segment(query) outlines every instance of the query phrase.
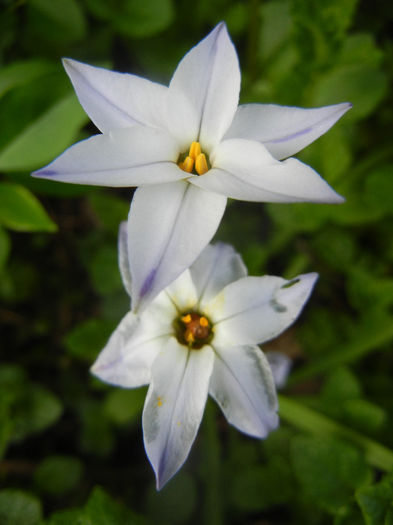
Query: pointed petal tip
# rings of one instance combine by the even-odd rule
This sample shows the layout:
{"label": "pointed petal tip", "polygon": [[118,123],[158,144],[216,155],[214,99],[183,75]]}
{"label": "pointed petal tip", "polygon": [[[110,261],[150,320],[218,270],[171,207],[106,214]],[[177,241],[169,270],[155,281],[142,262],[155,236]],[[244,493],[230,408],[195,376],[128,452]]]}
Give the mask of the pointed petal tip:
{"label": "pointed petal tip", "polygon": [[55,170],[45,169],[40,169],[42,170],[37,170],[31,173],[31,177],[32,176],[36,178],[50,178],[53,176],[57,175],[57,173]]}

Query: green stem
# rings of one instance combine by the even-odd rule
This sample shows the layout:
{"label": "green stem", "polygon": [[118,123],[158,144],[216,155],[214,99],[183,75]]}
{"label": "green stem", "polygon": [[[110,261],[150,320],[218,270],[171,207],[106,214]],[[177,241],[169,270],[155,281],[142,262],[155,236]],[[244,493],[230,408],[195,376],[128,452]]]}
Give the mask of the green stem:
{"label": "green stem", "polygon": [[220,525],[223,523],[222,516],[222,507],[220,495],[220,445],[217,430],[216,414],[215,407],[209,399],[206,408],[203,423],[204,447],[204,472],[205,492],[204,521],[205,525]]}
{"label": "green stem", "polygon": [[326,416],[300,403],[292,398],[281,395],[279,396],[280,414],[281,418],[298,428],[316,435],[329,436],[333,436],[345,439],[352,442],[363,450],[365,457],[369,464],[384,471],[388,471],[393,469],[393,451],[373,440],[343,425],[332,420]]}
{"label": "green stem", "polygon": [[316,375],[339,365],[354,361],[371,352],[379,349],[393,339],[393,323],[388,323],[384,317],[378,327],[378,321],[374,320],[373,326],[366,326],[355,340],[350,341],[341,345],[331,352],[294,372],[291,376],[288,382],[289,386],[300,381]]}

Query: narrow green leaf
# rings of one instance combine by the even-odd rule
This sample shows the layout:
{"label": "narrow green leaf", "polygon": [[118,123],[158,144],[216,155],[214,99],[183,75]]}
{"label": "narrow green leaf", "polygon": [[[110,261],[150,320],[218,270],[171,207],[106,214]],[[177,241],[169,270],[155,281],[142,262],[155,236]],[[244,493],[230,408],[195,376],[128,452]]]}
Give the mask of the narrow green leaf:
{"label": "narrow green leaf", "polygon": [[333,368],[342,364],[349,363],[359,359],[368,353],[376,351],[388,343],[393,339],[393,325],[391,316],[382,312],[374,312],[374,316],[369,316],[368,321],[359,322],[359,327],[358,336],[354,339],[344,343],[325,355],[306,365],[293,373],[288,383],[293,384],[309,377],[311,377]]}
{"label": "narrow green leaf", "polygon": [[26,128],[0,152],[0,170],[7,171],[19,171],[36,169],[50,162],[74,141],[79,130],[88,120],[75,95],[70,94],[59,101]]}
{"label": "narrow green leaf", "polygon": [[49,217],[40,203],[31,192],[22,186],[15,184],[2,182],[0,185],[0,223],[9,228],[19,231],[42,231],[53,232],[57,230],[57,226]]}
{"label": "narrow green leaf", "polygon": [[20,86],[56,70],[57,69],[56,65],[48,61],[40,60],[26,60],[22,61],[19,61],[7,66],[3,67],[0,73],[0,98],[7,92],[15,87]]}
{"label": "narrow green leaf", "polygon": [[393,469],[393,451],[373,440],[343,425],[338,423],[316,411],[291,398],[281,395],[279,397],[280,414],[281,418],[298,428],[315,435],[336,437],[344,439],[351,442],[363,450],[365,457],[369,464],[382,470],[387,471]]}

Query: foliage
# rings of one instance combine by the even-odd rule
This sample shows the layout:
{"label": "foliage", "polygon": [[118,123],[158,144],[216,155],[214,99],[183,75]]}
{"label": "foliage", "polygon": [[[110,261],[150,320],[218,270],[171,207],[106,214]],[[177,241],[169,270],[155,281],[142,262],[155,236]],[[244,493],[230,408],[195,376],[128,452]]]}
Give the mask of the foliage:
{"label": "foliage", "polygon": [[[393,188],[392,111],[393,43],[389,32],[393,19],[392,5],[352,0],[248,0],[201,0],[192,6],[184,0],[105,1],[81,0],[5,0],[0,21],[0,320],[2,327],[0,382],[0,523],[17,525],[197,523],[275,523],[374,525],[393,523],[392,379],[393,303],[393,261],[392,202]],[[141,439],[140,417],[145,391],[118,390],[102,384],[88,375],[90,365],[129,305],[119,278],[116,257],[118,223],[127,217],[132,189],[106,190],[53,183],[31,178],[28,173],[48,162],[74,142],[97,132],[79,105],[60,63],[63,56],[138,74],[166,84],[181,55],[224,18],[239,52],[243,75],[242,102],[263,102],[308,107],[350,101],[355,106],[335,127],[298,156],[325,177],[348,201],[341,205],[231,203],[216,238],[232,243],[242,254],[251,273],[284,275],[287,279],[301,272],[318,271],[321,278],[300,323],[264,349],[285,351],[296,363],[286,390],[280,398],[282,427],[262,442],[237,434],[210,405],[188,462],[162,492],[156,493]]]}

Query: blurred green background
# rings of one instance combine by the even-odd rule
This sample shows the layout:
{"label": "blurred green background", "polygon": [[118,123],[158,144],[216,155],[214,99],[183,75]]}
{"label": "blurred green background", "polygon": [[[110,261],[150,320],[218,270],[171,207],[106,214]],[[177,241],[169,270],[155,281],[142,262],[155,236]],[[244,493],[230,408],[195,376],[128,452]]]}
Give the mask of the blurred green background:
{"label": "blurred green background", "polygon": [[[393,4],[380,0],[277,0],[263,1],[201,0],[192,4],[187,0],[2,0],[0,11],[0,319],[1,326],[0,409],[0,525],[247,524],[300,524],[393,525],[393,316],[392,233],[393,153],[392,141]],[[232,243],[243,256],[251,274],[269,273],[290,278],[301,272],[319,271],[320,280],[298,323],[264,349],[283,351],[294,360],[294,370],[280,399],[281,427],[262,442],[243,436],[230,427],[211,401],[188,461],[177,476],[159,494],[155,491],[153,474],[143,449],[140,419],[145,390],[127,391],[103,385],[89,375],[90,365],[129,306],[117,269],[117,230],[120,221],[126,219],[132,190],[89,188],[32,179],[29,172],[46,164],[74,142],[97,132],[77,102],[59,58],[65,56],[168,83],[178,60],[221,20],[225,20],[239,54],[242,71],[241,102],[260,102],[309,107],[349,101],[355,106],[336,126],[298,156],[312,166],[348,200],[342,205],[230,203],[216,238]]]}

